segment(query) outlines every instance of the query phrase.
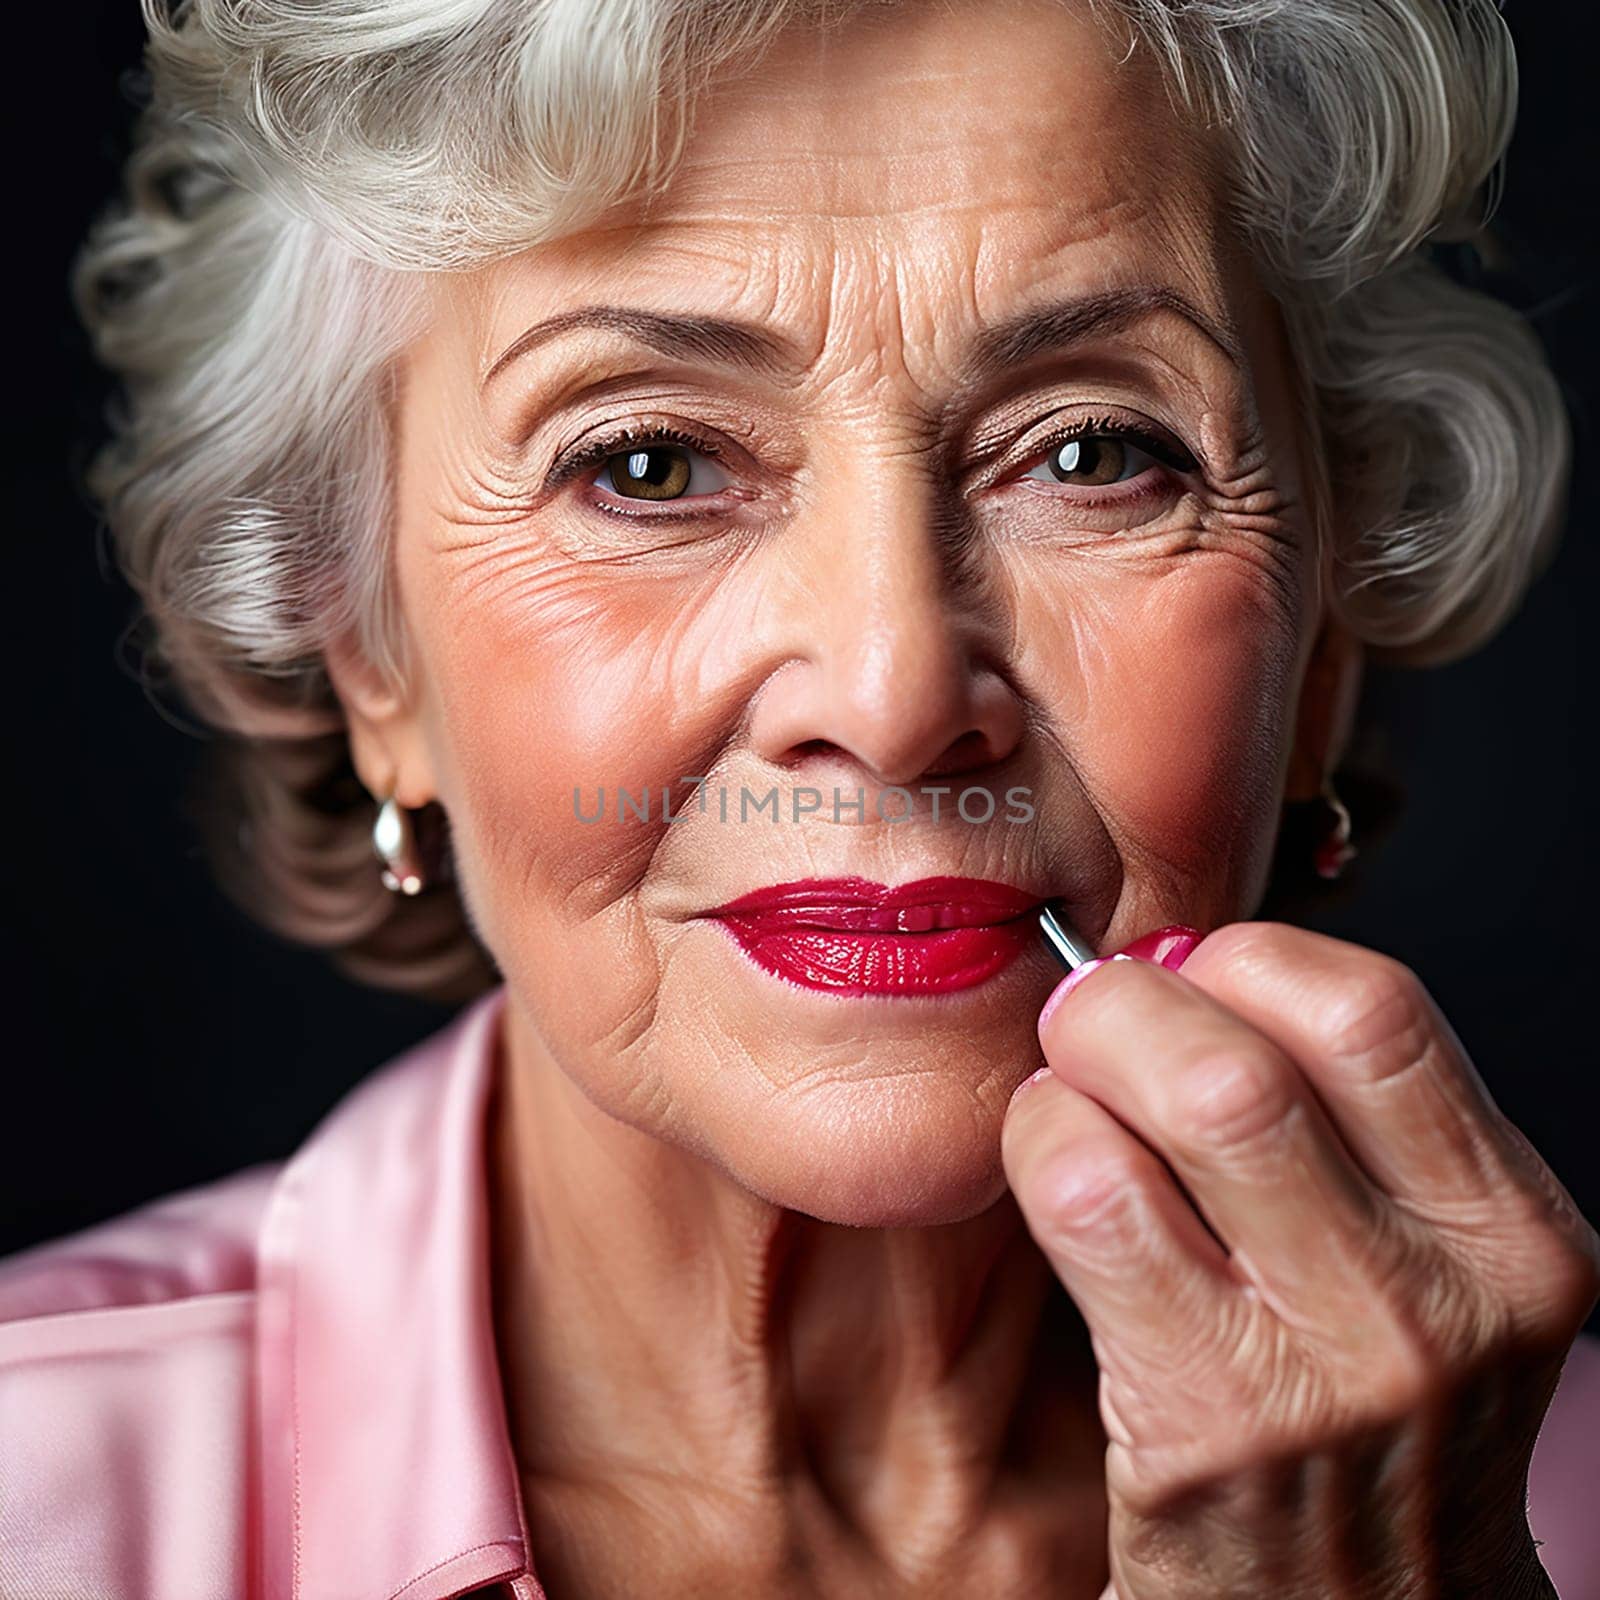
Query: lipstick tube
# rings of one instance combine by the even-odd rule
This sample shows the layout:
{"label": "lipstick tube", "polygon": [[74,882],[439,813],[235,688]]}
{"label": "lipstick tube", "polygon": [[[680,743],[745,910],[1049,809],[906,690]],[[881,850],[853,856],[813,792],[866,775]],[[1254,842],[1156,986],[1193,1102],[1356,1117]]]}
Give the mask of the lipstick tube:
{"label": "lipstick tube", "polygon": [[1064,902],[1056,898],[1045,903],[1038,913],[1039,928],[1047,946],[1067,971],[1073,971],[1097,958],[1097,952],[1072,927],[1065,917]]}

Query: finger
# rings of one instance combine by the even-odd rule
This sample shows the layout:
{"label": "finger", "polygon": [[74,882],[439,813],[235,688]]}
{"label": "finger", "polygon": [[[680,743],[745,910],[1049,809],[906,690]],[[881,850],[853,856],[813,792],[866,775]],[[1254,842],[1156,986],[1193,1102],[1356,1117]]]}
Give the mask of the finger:
{"label": "finger", "polygon": [[[1018,1091],[1002,1129],[1002,1158],[1007,1177],[1030,1231],[1089,1326],[1099,1361],[1124,1401],[1105,1421],[1114,1435],[1155,1421],[1141,1415],[1138,1396],[1156,1394],[1145,1378],[1158,1373],[1165,1391],[1214,1352],[1238,1347],[1234,1331],[1249,1308],[1240,1304],[1240,1288],[1221,1246],[1207,1229],[1158,1157],[1101,1106],[1047,1071]],[[1194,1399],[1211,1408],[1219,1399],[1208,1382]]]}
{"label": "finger", "polygon": [[1354,1161],[1300,1069],[1277,1044],[1185,977],[1147,962],[1111,962],[1085,979],[1047,1017],[1040,1030],[1046,1058],[1069,1084],[1100,1103],[1166,1160],[1232,1257],[1232,1268],[1286,1321],[1311,1333],[1360,1322],[1378,1281],[1386,1281],[1400,1245],[1395,1214]]}
{"label": "finger", "polygon": [[1453,1030],[1414,972],[1383,954],[1306,930],[1275,923],[1239,923],[1210,934],[1185,961],[1183,976],[1229,1008],[1299,1062],[1348,1148],[1377,1185],[1404,1208],[1430,1222],[1484,1216],[1518,1182],[1561,1188],[1532,1148],[1500,1111]]}

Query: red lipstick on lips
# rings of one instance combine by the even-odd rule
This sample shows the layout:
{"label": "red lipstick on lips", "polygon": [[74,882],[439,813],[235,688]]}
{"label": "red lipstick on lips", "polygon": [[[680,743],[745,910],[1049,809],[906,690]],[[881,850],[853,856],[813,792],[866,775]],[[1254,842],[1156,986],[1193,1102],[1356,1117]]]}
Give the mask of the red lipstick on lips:
{"label": "red lipstick on lips", "polygon": [[842,995],[930,995],[955,991],[982,983],[1005,967],[1036,936],[1032,914],[1042,898],[998,881],[941,875],[891,887],[860,878],[805,879],[759,889],[706,913],[720,921],[751,960],[768,972],[801,986]]}

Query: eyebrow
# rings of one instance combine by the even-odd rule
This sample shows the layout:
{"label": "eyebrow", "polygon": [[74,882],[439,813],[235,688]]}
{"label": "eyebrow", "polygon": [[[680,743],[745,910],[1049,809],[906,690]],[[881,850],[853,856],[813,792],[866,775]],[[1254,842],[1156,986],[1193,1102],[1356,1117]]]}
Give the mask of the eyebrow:
{"label": "eyebrow", "polygon": [[782,342],[755,324],[710,316],[663,313],[637,308],[592,304],[559,314],[526,330],[493,363],[480,381],[480,391],[488,386],[500,371],[534,348],[574,331],[592,329],[620,333],[669,357],[706,360],[775,378],[793,376],[801,364]]}
{"label": "eyebrow", "polygon": [[1163,310],[1184,317],[1210,339],[1237,368],[1245,365],[1242,347],[1233,328],[1218,322],[1187,296],[1172,286],[1147,284],[1115,288],[1048,304],[1019,314],[980,333],[964,371],[964,383],[971,386],[992,370],[1019,366],[1041,354],[1082,342],[1090,337],[1120,330]]}
{"label": "eyebrow", "polygon": [[[1243,368],[1244,358],[1233,328],[1220,324],[1180,291],[1167,285],[1137,285],[1093,292],[1027,310],[978,334],[975,349],[964,364],[961,388],[974,387],[994,370],[1021,365],[1039,355],[1121,329],[1157,312],[1168,311],[1184,317],[1215,343],[1235,366]],[[792,378],[805,364],[786,342],[753,323],[705,315],[655,312],[640,308],[595,304],[560,313],[527,329],[493,362],[480,381],[480,393],[511,363],[543,344],[580,329],[617,332],[670,357],[706,360],[771,378]]]}

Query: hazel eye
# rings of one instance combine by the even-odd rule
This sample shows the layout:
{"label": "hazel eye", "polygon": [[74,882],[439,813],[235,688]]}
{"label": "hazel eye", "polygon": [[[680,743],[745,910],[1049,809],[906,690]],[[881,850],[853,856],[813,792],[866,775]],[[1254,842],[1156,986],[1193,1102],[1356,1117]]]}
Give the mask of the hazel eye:
{"label": "hazel eye", "polygon": [[[691,491],[697,494],[713,493],[727,486],[727,479],[699,451],[677,443],[643,443],[607,457],[599,481],[619,497],[639,500],[662,501],[680,498]],[[707,473],[719,481],[705,482]]]}
{"label": "hazel eye", "polygon": [[1109,434],[1087,434],[1064,440],[1054,446],[1038,466],[1025,475],[1036,480],[1091,487],[1113,484],[1135,478],[1157,462],[1155,457],[1126,438]]}

